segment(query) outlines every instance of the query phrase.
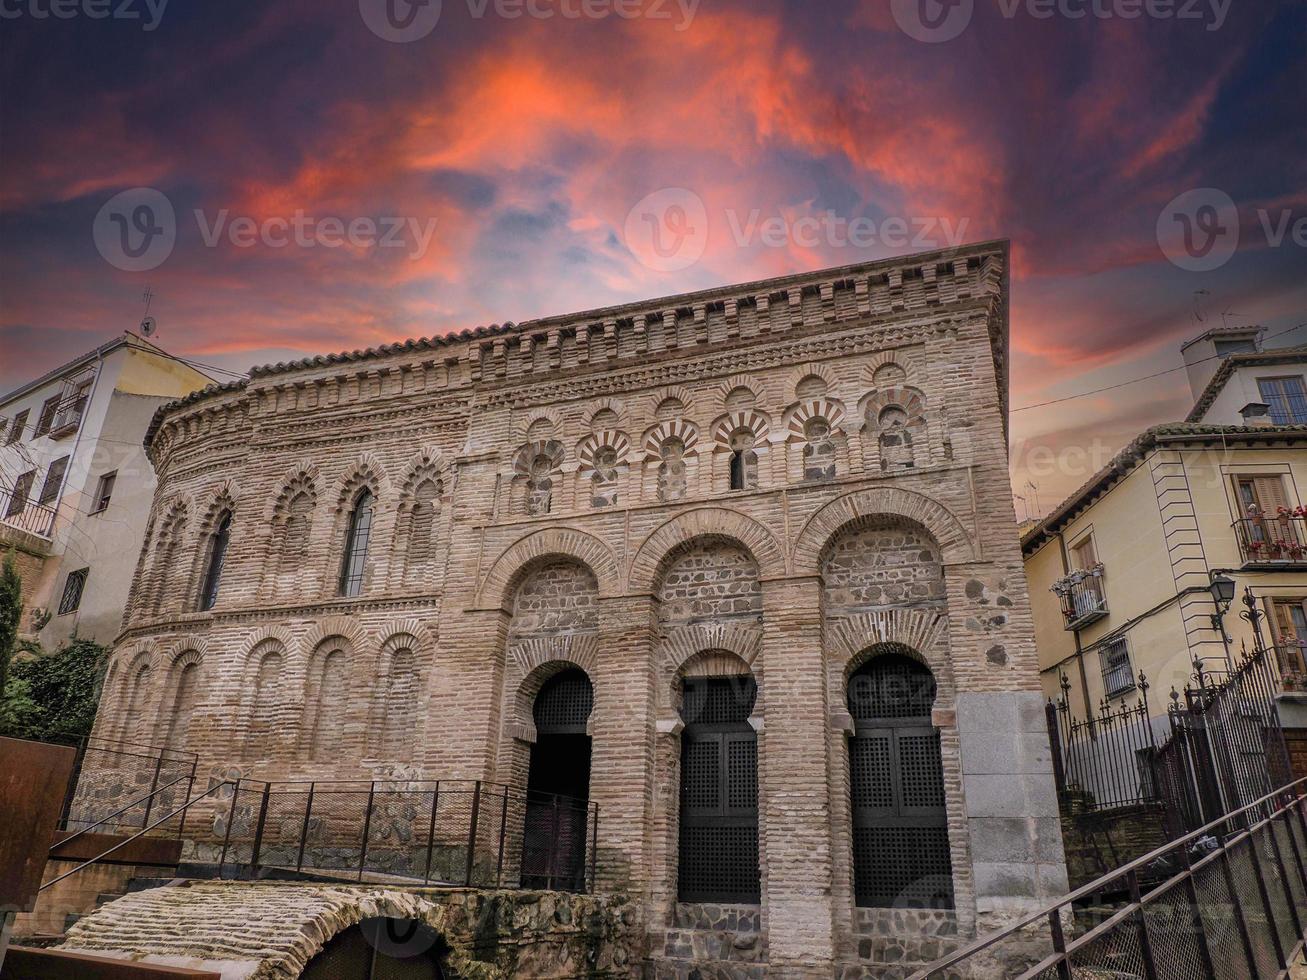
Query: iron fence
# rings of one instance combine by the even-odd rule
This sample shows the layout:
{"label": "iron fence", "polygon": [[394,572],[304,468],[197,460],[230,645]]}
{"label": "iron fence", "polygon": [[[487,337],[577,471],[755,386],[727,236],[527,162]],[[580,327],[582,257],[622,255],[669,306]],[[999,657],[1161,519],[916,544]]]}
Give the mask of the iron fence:
{"label": "iron fence", "polygon": [[1093,881],[1000,932],[979,939],[911,975],[910,980],[1004,976],[1028,980],[1071,980],[1082,977],[1152,980],[1192,980],[1196,978],[1273,980],[1283,973],[1302,941],[1307,920],[1307,818],[1304,814],[1306,778],[1265,795]]}
{"label": "iron fence", "polygon": [[230,878],[302,877],[357,881],[402,881],[475,887],[534,888],[586,892],[593,888],[597,866],[598,804],[558,795],[524,792],[493,782],[470,780],[268,782],[240,779],[208,797],[188,824],[185,858],[188,875]]}
{"label": "iron fence", "polygon": [[1153,775],[1153,761],[1158,749],[1148,701],[1149,682],[1141,671],[1135,687],[1139,694],[1132,704],[1126,699],[1116,705],[1101,700],[1097,712],[1078,720],[1070,710],[1070,682],[1064,673],[1061,678],[1062,696],[1046,704],[1047,722],[1052,750],[1055,778],[1063,806],[1078,811],[1092,811],[1157,801],[1158,787]]}
{"label": "iron fence", "polygon": [[1136,700],[1112,705],[1105,701],[1086,719],[1076,719],[1069,707],[1070,681],[1062,675],[1062,696],[1046,706],[1055,777],[1063,810],[1075,814],[1155,802],[1164,808],[1169,836],[1177,837],[1287,782],[1292,772],[1275,702],[1280,681],[1274,649],[1258,646],[1252,651],[1242,650],[1231,669],[1213,671],[1196,661],[1191,681],[1182,691],[1172,689],[1167,710],[1152,718],[1147,678],[1139,673]]}
{"label": "iron fence", "polygon": [[0,523],[46,539],[52,537],[56,514],[54,509],[31,498],[31,490],[18,496],[12,488],[0,487]]}
{"label": "iron fence", "polygon": [[[197,754],[164,747],[99,737],[97,736],[54,736],[50,741],[73,746],[77,752],[63,809],[60,830],[79,831],[95,828],[104,832],[114,833],[146,827],[156,815],[170,811],[192,797],[197,765]],[[180,834],[184,827],[184,813],[160,827],[159,832]]]}
{"label": "iron fence", "polygon": [[1289,781],[1292,772],[1276,705],[1277,677],[1272,652],[1260,649],[1240,654],[1232,671],[1207,671],[1201,661],[1195,664],[1194,683],[1186,685],[1183,692],[1172,690],[1168,715],[1169,734],[1158,750],[1155,771],[1163,796],[1169,801],[1168,816],[1174,835],[1197,827],[1252,800]]}

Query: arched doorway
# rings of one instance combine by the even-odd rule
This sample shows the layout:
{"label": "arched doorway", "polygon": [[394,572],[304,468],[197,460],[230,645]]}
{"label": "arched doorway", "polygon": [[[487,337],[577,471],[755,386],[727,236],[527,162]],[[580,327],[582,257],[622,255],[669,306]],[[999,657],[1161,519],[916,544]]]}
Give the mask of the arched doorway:
{"label": "arched doorway", "polygon": [[583,891],[584,885],[591,747],[587,724],[593,705],[593,688],[583,670],[569,667],[545,681],[532,706],[537,738],[531,748],[523,847],[523,887]]}
{"label": "arched doorway", "polygon": [[939,732],[930,722],[937,684],[930,670],[901,649],[888,647],[873,656],[849,678],[847,700],[856,731],[849,742],[855,898],[859,907],[953,908],[953,891]]}
{"label": "arched doorway", "polygon": [[681,757],[678,893],[679,901],[754,904],[760,901],[758,821],[757,735],[749,721],[757,695],[756,683],[750,675],[723,677],[686,677],[684,681]]}
{"label": "arched doorway", "polygon": [[344,930],[328,941],[322,950],[309,961],[301,975],[302,980],[430,980],[443,980],[448,975],[442,965],[448,949],[438,933],[426,924],[410,919],[373,917]]}

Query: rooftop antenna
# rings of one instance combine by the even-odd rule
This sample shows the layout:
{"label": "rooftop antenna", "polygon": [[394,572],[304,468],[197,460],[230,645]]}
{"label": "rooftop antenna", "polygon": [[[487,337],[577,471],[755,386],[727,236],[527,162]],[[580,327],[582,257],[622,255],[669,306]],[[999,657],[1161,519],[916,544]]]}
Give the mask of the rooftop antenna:
{"label": "rooftop antenna", "polygon": [[1209,290],[1203,289],[1194,290],[1193,297],[1193,316],[1195,321],[1200,324],[1205,322],[1208,316],[1207,309],[1211,294]]}
{"label": "rooftop antenna", "polygon": [[147,284],[144,289],[142,296],[145,304],[145,309],[144,314],[139,326],[142,337],[150,338],[156,333],[158,328],[156,319],[148,313],[154,296],[151,287]]}
{"label": "rooftop antenna", "polygon": [[1038,486],[1028,479],[1022,488],[1029,491],[1034,503],[1034,510],[1032,516],[1037,516],[1041,511],[1038,496]]}

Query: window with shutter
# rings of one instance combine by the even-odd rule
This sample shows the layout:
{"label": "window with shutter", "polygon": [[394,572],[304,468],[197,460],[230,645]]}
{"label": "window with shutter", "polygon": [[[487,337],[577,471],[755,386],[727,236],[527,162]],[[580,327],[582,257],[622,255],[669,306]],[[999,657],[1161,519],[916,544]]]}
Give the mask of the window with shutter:
{"label": "window with shutter", "polygon": [[751,677],[687,678],[683,709],[679,851],[679,900],[697,902],[755,903],[759,901],[757,736],[748,721],[756,698],[756,685]]}
{"label": "window with shutter", "polygon": [[906,654],[886,653],[873,657],[849,679],[848,708],[854,719],[855,733],[849,741],[855,898],[858,906],[879,908],[898,907],[953,908],[953,889],[939,732],[930,721],[937,688],[932,673]]}

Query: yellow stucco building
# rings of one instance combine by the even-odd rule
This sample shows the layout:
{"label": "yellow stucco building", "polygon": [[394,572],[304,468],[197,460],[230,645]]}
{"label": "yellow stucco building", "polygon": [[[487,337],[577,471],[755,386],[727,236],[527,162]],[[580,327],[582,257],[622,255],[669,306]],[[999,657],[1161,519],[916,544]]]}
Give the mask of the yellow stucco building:
{"label": "yellow stucco building", "polygon": [[[1080,719],[1106,705],[1135,704],[1140,696],[1139,673],[1147,676],[1149,715],[1164,722],[1171,691],[1192,683],[1196,660],[1219,677],[1241,650],[1254,648],[1253,626],[1245,612],[1245,595],[1251,595],[1265,644],[1275,646],[1278,715],[1287,732],[1307,728],[1307,515],[1307,348],[1260,349],[1257,328],[1212,330],[1182,348],[1196,404],[1187,421],[1148,428],[1074,494],[1024,533],[1022,545],[1033,610],[1043,689],[1050,698],[1061,698],[1065,674],[1070,713]],[[1225,609],[1212,588],[1215,580],[1234,591],[1234,601]]]}

